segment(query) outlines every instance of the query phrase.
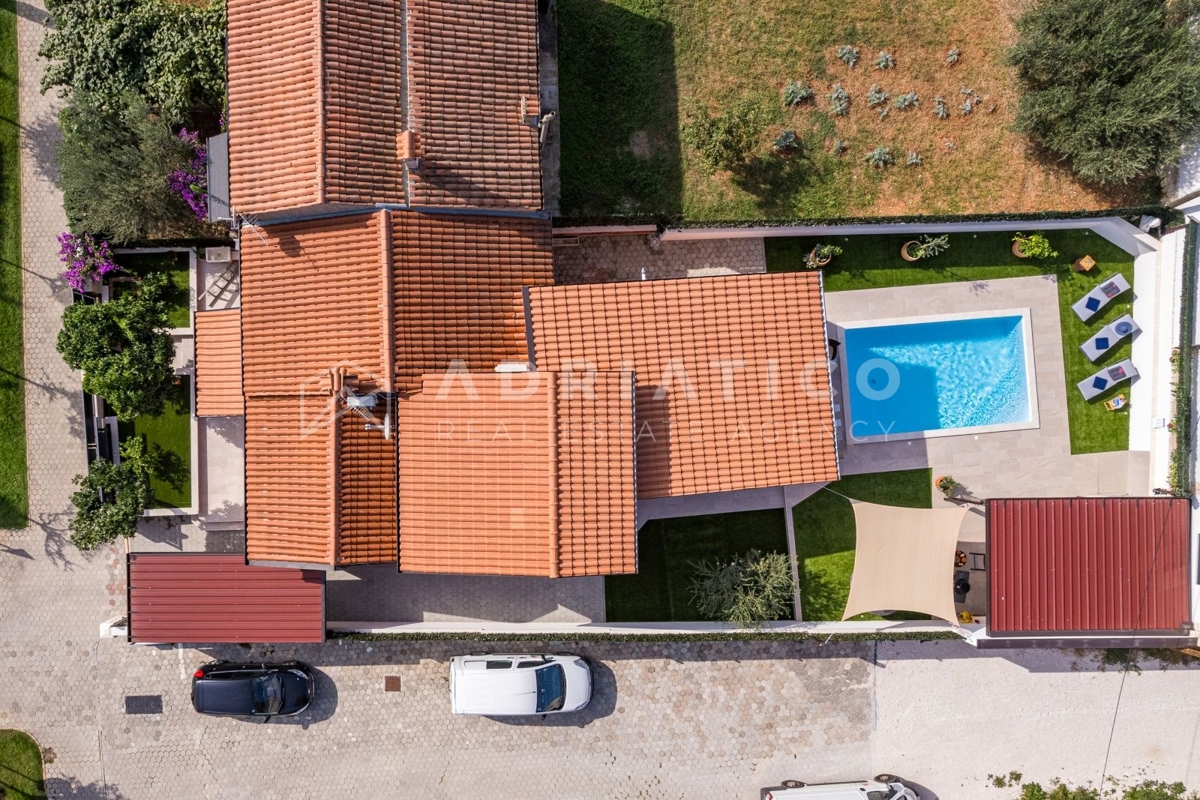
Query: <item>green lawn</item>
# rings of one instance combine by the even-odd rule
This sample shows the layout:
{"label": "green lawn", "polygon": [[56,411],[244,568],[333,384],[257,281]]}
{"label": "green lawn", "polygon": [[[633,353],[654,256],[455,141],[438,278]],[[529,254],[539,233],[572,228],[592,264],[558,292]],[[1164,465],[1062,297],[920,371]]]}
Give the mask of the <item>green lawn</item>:
{"label": "green lawn", "polygon": [[119,436],[123,442],[132,436],[144,436],[154,467],[152,485],[155,495],[151,508],[185,508],[191,505],[190,469],[191,465],[190,432],[191,428],[190,407],[191,379],[183,375],[173,398],[160,417],[139,417],[131,422],[118,422]]}
{"label": "green lawn", "polygon": [[119,254],[114,258],[122,268],[131,274],[141,277],[157,272],[164,272],[168,275],[170,286],[168,297],[170,308],[168,318],[171,328],[186,328],[191,326],[190,306],[189,257],[187,253],[173,253]]}
{"label": "green lawn", "polygon": [[[794,519],[797,556],[800,576],[801,612],[804,620],[840,620],[848,598],[855,557],[855,523],[852,505],[845,497],[885,505],[919,508],[932,508],[932,473],[930,469],[911,470],[848,476],[828,485],[829,491],[821,490],[794,508]],[[891,619],[928,619],[922,615],[897,613]],[[881,619],[873,615],[861,615],[853,619]]]}
{"label": "green lawn", "polygon": [[[1085,402],[1074,385],[1103,366],[1129,357],[1132,342],[1125,340],[1098,363],[1091,363],[1078,347],[1099,328],[1132,309],[1132,293],[1127,293],[1087,324],[1080,321],[1070,306],[1100,281],[1119,271],[1133,284],[1133,256],[1088,230],[1059,230],[1046,233],[1059,258],[1033,264],[1031,259],[1019,259],[1011,253],[1011,234],[999,232],[951,234],[949,251],[914,265],[902,260],[898,252],[910,235],[893,235],[810,238],[769,238],[765,240],[768,271],[803,270],[803,256],[819,242],[839,245],[845,252],[824,269],[824,287],[829,292],[859,289],[965,281],[988,280],[1044,274],[1057,274],[1072,453],[1089,453],[1128,449],[1128,414],[1108,412],[1102,403],[1119,392],[1128,396],[1128,384],[1112,389],[1090,403]],[[1086,253],[1097,260],[1097,267],[1089,274],[1074,273],[1071,264]]]}
{"label": "green lawn", "polygon": [[762,552],[787,552],[785,519],[780,509],[649,521],[638,533],[638,574],[605,577],[606,619],[612,622],[694,621],[704,619],[691,603],[692,563],[713,558],[730,558],[754,548]]}
{"label": "green lawn", "polygon": [[19,136],[17,86],[17,58],[15,0],[0,0],[0,528],[22,528],[26,526],[28,510],[24,390],[22,282],[20,233]]}
{"label": "green lawn", "polygon": [[40,750],[36,742],[24,732],[13,730],[0,730],[0,796],[8,800],[32,800],[36,798],[44,798],[43,766]]}

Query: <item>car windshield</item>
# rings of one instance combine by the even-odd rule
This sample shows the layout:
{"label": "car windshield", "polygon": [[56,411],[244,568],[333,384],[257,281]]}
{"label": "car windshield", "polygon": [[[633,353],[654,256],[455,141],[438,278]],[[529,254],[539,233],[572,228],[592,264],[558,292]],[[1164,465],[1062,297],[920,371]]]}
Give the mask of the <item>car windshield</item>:
{"label": "car windshield", "polygon": [[561,710],[565,703],[565,674],[563,669],[558,663],[538,669],[536,673],[537,691],[537,713],[544,713]]}
{"label": "car windshield", "polygon": [[253,679],[251,686],[252,712],[256,715],[272,715],[278,713],[282,706],[283,694],[281,679],[276,675],[268,675]]}

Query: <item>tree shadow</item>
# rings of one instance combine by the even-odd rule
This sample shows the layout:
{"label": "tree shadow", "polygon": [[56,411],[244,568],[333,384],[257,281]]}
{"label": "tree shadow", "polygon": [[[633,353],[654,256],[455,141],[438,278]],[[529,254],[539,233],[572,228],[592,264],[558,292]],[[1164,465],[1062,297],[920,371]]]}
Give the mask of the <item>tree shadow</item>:
{"label": "tree shadow", "polygon": [[179,454],[165,449],[156,443],[150,445],[147,456],[151,472],[154,478],[165,483],[174,491],[181,492],[190,485],[190,470]]}
{"label": "tree shadow", "polygon": [[805,187],[816,176],[818,168],[811,158],[802,153],[785,156],[773,154],[758,155],[732,168],[733,184],[756,198],[759,210],[765,213],[785,213],[789,206],[789,200]]}
{"label": "tree shadow", "polygon": [[62,190],[62,181],[58,161],[58,152],[62,142],[62,134],[56,114],[47,112],[40,115],[37,119],[23,127],[22,146],[31,157],[38,174],[50,182],[56,188]]}
{"label": "tree shadow", "polygon": [[73,800],[127,800],[128,796],[124,794],[121,790],[105,781],[100,780],[85,784],[75,777],[57,777],[45,779],[45,786],[46,796],[52,798],[69,798]]}

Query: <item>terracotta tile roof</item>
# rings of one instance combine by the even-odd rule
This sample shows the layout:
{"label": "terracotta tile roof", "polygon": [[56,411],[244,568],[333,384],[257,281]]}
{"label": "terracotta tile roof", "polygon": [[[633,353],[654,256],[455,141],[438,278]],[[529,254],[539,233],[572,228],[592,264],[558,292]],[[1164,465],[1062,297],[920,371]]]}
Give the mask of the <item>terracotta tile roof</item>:
{"label": "terracotta tile roof", "polygon": [[601,370],[633,368],[637,376],[637,460],[639,497],[649,498],[835,480],[838,475],[832,421],[820,276],[814,272],[534,288],[529,293],[537,369],[559,371],[585,364]]}
{"label": "terracotta tile roof", "polygon": [[195,324],[196,414],[201,417],[220,416],[241,416],[244,412],[242,380],[241,324],[240,309],[196,312]]}
{"label": "terracotta tile roof", "polygon": [[[396,562],[397,557],[398,514],[396,439],[386,440],[381,432],[365,430],[365,420],[350,412],[342,416],[339,422],[339,463],[337,495],[338,511],[337,563],[341,565]],[[382,418],[384,412],[381,407],[378,417]]]}
{"label": "terracotta tile roof", "polygon": [[386,212],[248,229],[242,234],[242,309],[244,384],[247,397],[293,395],[316,388],[312,381],[337,365],[347,363],[364,378],[374,376],[387,387],[391,375],[388,333],[391,323],[388,256]]}
{"label": "terracotta tile roof", "polygon": [[247,397],[245,441],[246,497],[246,544],[248,561],[261,561],[333,565],[336,528],[335,506],[337,463],[335,425],[318,423],[298,397]]}
{"label": "terracotta tile roof", "polygon": [[524,361],[528,358],[521,292],[523,286],[549,285],[553,282],[552,235],[549,220],[394,212],[393,246],[396,386],[401,391],[418,391],[422,375],[447,369],[453,361],[461,361],[469,371],[490,371],[500,362]]}
{"label": "terracotta tile roof", "polygon": [[399,403],[401,571],[561,577],[635,571],[636,532],[632,432],[632,373],[603,373],[594,384],[594,395],[562,386],[551,373],[501,375],[494,373],[425,376],[424,391]]}
{"label": "terracotta tile roof", "polygon": [[127,561],[129,596],[129,633],[131,643],[277,643],[322,642],[325,637],[324,599],[325,575],[320,571],[247,566],[240,555],[201,553],[130,553]]}
{"label": "terracotta tile roof", "polygon": [[[541,207],[540,156],[537,130],[521,123],[521,97],[530,116],[538,113],[537,0],[497,0],[468,6],[449,0],[229,0],[228,49],[231,205],[252,216],[326,204],[350,203],[536,209]],[[410,175],[411,196],[406,196],[401,153],[405,139],[405,102],[411,109],[415,154],[421,157],[420,171]],[[405,9],[410,49],[405,79]]]}
{"label": "terracotta tile roof", "polygon": [[525,114],[537,117],[539,108],[537,0],[491,0],[486,3],[463,4],[460,0],[408,0],[412,128],[417,135],[421,165],[418,173],[411,174],[411,202],[415,205],[538,209],[542,204],[538,130],[523,123],[521,98],[525,98]]}
{"label": "terracotta tile roof", "polygon": [[987,630],[991,636],[1096,635],[1130,633],[1182,634],[1191,628],[1191,582],[1189,575],[1192,506],[1187,498],[1120,498],[992,499],[987,502],[988,597]]}
{"label": "terracotta tile roof", "polygon": [[320,0],[229,0],[228,4],[227,48],[230,190],[232,206],[243,212],[258,213],[322,203],[320,101],[321,69]]}

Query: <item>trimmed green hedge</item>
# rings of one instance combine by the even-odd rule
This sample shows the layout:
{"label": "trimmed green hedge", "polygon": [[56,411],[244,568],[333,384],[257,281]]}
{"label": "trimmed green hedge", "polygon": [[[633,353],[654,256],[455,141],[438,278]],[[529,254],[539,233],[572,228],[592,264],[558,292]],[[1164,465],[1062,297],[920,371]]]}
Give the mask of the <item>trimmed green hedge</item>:
{"label": "trimmed green hedge", "polygon": [[964,640],[961,635],[948,630],[943,632],[848,633],[824,634],[820,633],[728,630],[694,634],[660,633],[619,634],[598,632],[553,636],[544,634],[442,633],[431,632],[375,633],[329,632],[328,640],[339,640],[373,642],[402,641],[529,642],[681,642],[766,641],[810,641],[819,642]]}
{"label": "trimmed green hedge", "polygon": [[1192,389],[1195,378],[1193,370],[1193,353],[1195,323],[1197,252],[1197,222],[1188,222],[1185,235],[1179,350],[1175,361],[1176,377],[1174,396],[1176,405],[1174,423],[1175,447],[1171,457],[1170,472],[1171,489],[1176,496],[1187,497],[1192,493],[1191,463],[1193,426],[1193,398]]}

